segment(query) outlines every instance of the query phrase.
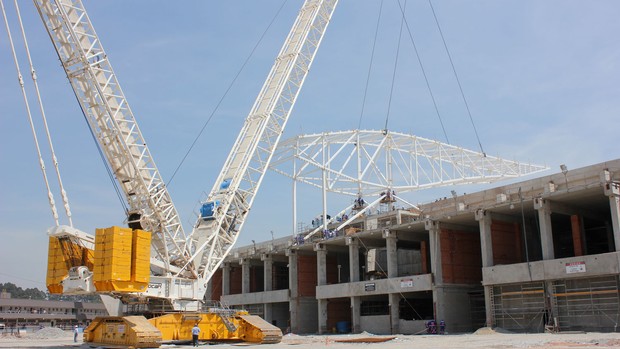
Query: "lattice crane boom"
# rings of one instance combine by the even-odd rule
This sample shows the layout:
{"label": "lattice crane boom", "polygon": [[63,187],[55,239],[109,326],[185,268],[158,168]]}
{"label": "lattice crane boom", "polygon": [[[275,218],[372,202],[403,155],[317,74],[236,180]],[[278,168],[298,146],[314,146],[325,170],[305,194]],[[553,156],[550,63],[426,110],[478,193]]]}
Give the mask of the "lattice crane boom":
{"label": "lattice crane boom", "polygon": [[[179,268],[175,264],[183,265],[189,255],[186,244],[186,239],[179,217],[163,180],[157,168],[101,43],[80,0],[35,0],[35,4],[43,21],[91,130],[107,160],[124,194],[129,206],[129,220],[135,220],[141,223],[142,228],[153,233],[152,245],[154,264],[161,269],[161,273],[178,272]],[[190,265],[185,274],[191,276],[194,267]]]}
{"label": "lattice crane boom", "polygon": [[285,127],[289,116],[314,58],[338,1],[334,0],[307,0],[303,5],[293,26],[256,100],[213,188],[204,203],[214,208],[210,215],[200,217],[189,239],[193,250],[192,261],[198,261],[200,276],[207,281],[217,269],[236,241]]}

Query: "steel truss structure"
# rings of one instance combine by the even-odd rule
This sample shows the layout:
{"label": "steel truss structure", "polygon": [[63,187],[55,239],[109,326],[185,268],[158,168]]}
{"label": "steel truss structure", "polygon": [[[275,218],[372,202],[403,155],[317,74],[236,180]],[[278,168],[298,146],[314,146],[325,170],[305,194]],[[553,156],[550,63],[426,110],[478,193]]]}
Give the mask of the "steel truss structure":
{"label": "steel truss structure", "polygon": [[458,184],[488,183],[535,173],[548,169],[546,166],[536,165],[507,160],[433,140],[406,134],[381,130],[352,130],[317,134],[301,135],[282,141],[274,155],[271,169],[298,182],[305,183],[332,192],[353,196],[378,194],[388,189],[400,193]]}

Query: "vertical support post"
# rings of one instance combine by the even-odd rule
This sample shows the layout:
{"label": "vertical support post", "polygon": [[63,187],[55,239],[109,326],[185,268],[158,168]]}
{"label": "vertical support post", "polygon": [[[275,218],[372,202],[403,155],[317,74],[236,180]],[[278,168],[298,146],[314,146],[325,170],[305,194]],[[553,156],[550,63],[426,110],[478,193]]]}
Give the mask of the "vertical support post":
{"label": "vertical support post", "polygon": [[[493,257],[492,238],[492,232],[491,227],[492,219],[491,212],[483,210],[477,210],[475,213],[475,219],[479,222],[479,226],[481,243],[482,267],[490,267],[494,265]],[[486,327],[494,327],[494,311],[491,298],[492,294],[491,286],[486,286],[485,284],[484,289],[485,309]]]}
{"label": "vertical support post", "polygon": [[291,332],[296,333],[300,332],[299,323],[300,323],[298,310],[299,306],[298,289],[298,257],[296,251],[297,250],[287,249],[285,253],[288,258],[289,284],[290,299],[289,302],[289,310],[290,328]]}
{"label": "vertical support post", "polygon": [[355,282],[360,281],[360,275],[359,252],[359,240],[354,237],[347,237],[345,241],[349,248],[349,264],[350,278],[350,282]]}
{"label": "vertical support post", "polygon": [[605,182],[604,185],[604,189],[605,195],[609,196],[611,219],[612,217],[612,226],[613,236],[615,244],[615,250],[616,252],[620,251],[620,183],[612,181],[609,171],[605,171],[603,174]]}
{"label": "vertical support post", "polygon": [[351,307],[352,329],[352,333],[360,333],[361,331],[361,297],[357,296],[352,296],[351,299]]}
{"label": "vertical support post", "polygon": [[[327,285],[327,273],[326,269],[327,259],[327,250],[324,244],[318,243],[314,245],[314,250],[317,254],[317,286]],[[328,299],[318,299],[318,316],[319,334],[327,333],[327,319],[328,315],[327,310]]]}
{"label": "vertical support post", "polygon": [[[272,291],[273,287],[273,258],[271,254],[262,254],[261,257],[263,261],[264,269],[263,267],[264,272],[264,276],[263,278],[264,282],[264,286],[263,288],[265,292]],[[273,318],[272,311],[272,303],[264,303],[264,319],[271,323]]]}
{"label": "vertical support post", "polygon": [[250,259],[248,258],[242,258],[239,262],[242,268],[242,294],[245,294],[250,293]]}
{"label": "vertical support post", "polygon": [[552,231],[551,214],[550,201],[540,198],[534,198],[534,207],[538,212],[539,222],[540,226],[541,242],[542,252],[543,256],[543,260],[551,260],[555,258],[554,253],[553,235]]}
{"label": "vertical support post", "polygon": [[327,211],[327,180],[326,157],[326,152],[327,150],[325,144],[325,139],[323,136],[322,162],[322,197],[323,211],[322,216],[323,226],[323,230],[327,230],[328,226]]}
{"label": "vertical support post", "polygon": [[433,286],[432,291],[433,295],[434,317],[436,319],[444,317],[444,302],[443,279],[441,247],[441,231],[438,222],[430,220],[425,220],[425,228],[429,233],[429,240],[431,260],[431,270],[433,277]]}
{"label": "vertical support post", "polygon": [[389,293],[390,318],[391,330],[391,334],[396,334],[400,333],[399,318],[400,318],[399,313],[399,307],[401,298],[399,293]]}
{"label": "vertical support post", "polygon": [[222,295],[230,295],[230,279],[231,267],[229,263],[223,263],[222,272]]}
{"label": "vertical support post", "polygon": [[387,273],[388,278],[398,277],[397,242],[397,234],[394,232],[387,229],[383,231],[383,237],[386,241],[387,265],[388,270]]}
{"label": "vertical support post", "polygon": [[296,159],[297,158],[293,157],[293,171],[292,196],[292,226],[292,234],[293,238],[295,238],[297,234],[297,182],[296,177],[297,179],[296,166]]}

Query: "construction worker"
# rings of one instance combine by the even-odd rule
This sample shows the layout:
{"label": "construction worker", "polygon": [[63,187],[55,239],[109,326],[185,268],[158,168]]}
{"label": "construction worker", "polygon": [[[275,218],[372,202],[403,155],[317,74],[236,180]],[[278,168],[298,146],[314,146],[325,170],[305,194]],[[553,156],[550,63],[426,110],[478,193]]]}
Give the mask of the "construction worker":
{"label": "construction worker", "polygon": [[197,347],[198,345],[198,340],[199,334],[201,331],[199,327],[197,322],[194,327],[192,329],[192,343],[194,347]]}

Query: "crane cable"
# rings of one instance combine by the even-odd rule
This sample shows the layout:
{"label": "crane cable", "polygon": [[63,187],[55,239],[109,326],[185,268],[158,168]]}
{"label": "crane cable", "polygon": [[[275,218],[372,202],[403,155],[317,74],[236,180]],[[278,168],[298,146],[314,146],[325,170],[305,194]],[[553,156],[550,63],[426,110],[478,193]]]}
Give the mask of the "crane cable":
{"label": "crane cable", "polygon": [[445,49],[448,57],[456,80],[465,106],[471,123],[475,133],[481,152],[486,156],[481,143],[478,133],[466,98],[459,78],[454,65],[452,57],[449,50],[440,25],[435,11],[431,0],[428,0],[431,9],[439,32]]}
{"label": "crane cable", "polygon": [[362,102],[362,106],[358,126],[358,130],[361,129],[361,125],[364,112],[367,95],[369,84],[374,58],[377,39],[379,28],[380,21],[383,7],[383,0],[382,0],[380,4],[380,8],[379,8],[375,32],[372,49],[371,54],[366,81]]}
{"label": "crane cable", "polygon": [[265,29],[257,42],[254,46],[250,53],[241,66],[234,77],[229,84],[223,95],[221,96],[216,105],[189,147],[166,184],[169,187],[175,176],[191,152],[207,126],[230,91],[243,70],[244,70],[249,61],[253,56],[258,47],[263,40],[266,34],[273,24],[288,1],[289,0],[284,0],[274,16],[268,25]]}
{"label": "crane cable", "polygon": [[[384,129],[384,134],[387,134],[388,127],[388,123],[390,114],[392,100],[394,87],[395,83],[399,57],[400,53],[400,49],[403,30],[404,20],[404,14],[401,18],[400,28],[399,31],[398,42],[396,52],[392,78],[387,110]],[[406,9],[407,0],[405,0],[403,10]]]}
{"label": "crane cable", "polygon": [[405,13],[400,1],[398,0],[398,4],[402,15],[403,21],[407,29],[408,34],[411,41],[419,64],[428,90],[431,98],[438,118],[441,125],[442,130],[447,143],[450,144],[443,121],[440,114],[436,100],[433,93],[425,70],[419,52],[415,43],[414,37],[405,16]]}
{"label": "crane cable", "polygon": [[31,56],[20,11],[17,0],[14,0],[15,7],[22,34],[25,49],[28,59],[30,67],[31,75],[37,96],[38,103],[50,150],[53,162],[64,207],[68,221],[70,226],[73,227],[72,216],[66,191],[65,191],[60,172],[58,160],[55,153],[51,136],[48,125],[44,108],[33,62]]}
{"label": "crane cable", "polygon": [[38,154],[39,162],[43,177],[47,189],[48,199],[49,203],[56,226],[59,226],[59,219],[55,203],[52,192],[50,188],[49,182],[47,177],[45,165],[42,156],[30,108],[24,84],[23,76],[22,76],[13,41],[4,5],[3,0],[0,0],[0,4],[8,36],[9,43],[11,47],[13,58],[18,75],[18,79],[24,100],[29,122],[34,140],[37,153]]}

